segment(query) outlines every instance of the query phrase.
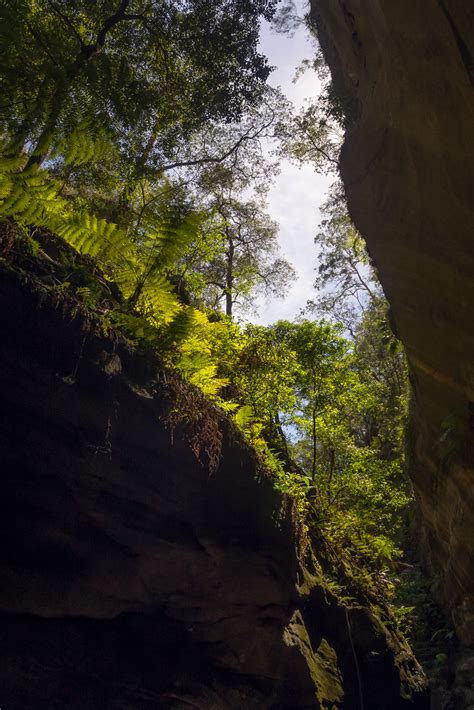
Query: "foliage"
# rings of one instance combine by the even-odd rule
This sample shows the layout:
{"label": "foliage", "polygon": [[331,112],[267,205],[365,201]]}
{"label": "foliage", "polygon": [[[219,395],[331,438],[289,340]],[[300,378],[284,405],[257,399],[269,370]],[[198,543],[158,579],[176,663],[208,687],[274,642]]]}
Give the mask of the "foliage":
{"label": "foliage", "polygon": [[452,628],[446,627],[446,617],[439,605],[435,601],[435,595],[433,589],[437,581],[424,575],[418,566],[407,565],[398,573],[395,588],[394,605],[393,609],[403,633],[408,637],[417,657],[431,675],[439,669],[441,655],[455,650],[456,644],[455,634]]}
{"label": "foliage", "polygon": [[[388,561],[400,554],[397,544],[404,521],[404,513],[410,501],[410,493],[403,471],[402,425],[406,392],[395,390],[396,381],[380,381],[380,358],[394,356],[383,350],[371,353],[372,361],[366,355],[373,316],[360,331],[360,339],[353,344],[342,336],[340,327],[321,321],[279,322],[270,327],[250,326],[234,334],[233,349],[221,363],[221,370],[229,381],[228,390],[240,406],[233,418],[252,443],[265,457],[276,477],[278,488],[294,498],[308,528],[323,535],[328,545],[338,550],[339,560],[350,551],[352,561],[359,560],[359,582],[363,577],[366,585],[373,575],[380,575]],[[400,408],[386,406],[389,395],[398,402]]]}
{"label": "foliage", "polygon": [[348,106],[344,105],[335,89],[330,71],[317,37],[317,28],[314,23],[310,12],[305,17],[305,22],[312,35],[314,51],[311,58],[303,60],[298,73],[302,73],[310,69],[315,72],[321,85],[321,89],[317,100],[318,116],[324,121],[340,128],[345,127],[348,119],[347,110]]}
{"label": "foliage", "polygon": [[321,110],[320,100],[314,103],[309,102],[297,113],[292,115],[289,121],[281,125],[281,136],[282,140],[280,150],[282,155],[289,158],[299,165],[310,164],[319,172],[326,173],[332,173],[337,170],[339,153],[341,142],[341,133],[337,126],[327,118]]}
{"label": "foliage", "polygon": [[325,217],[315,238],[315,243],[318,249],[318,274],[315,284],[318,295],[317,299],[309,302],[308,307],[311,312],[344,324],[349,333],[353,334],[353,328],[360,315],[374,299],[379,299],[382,295],[381,289],[365,248],[365,243],[353,224],[347,211],[343,186],[339,181],[332,186],[328,199],[321,209]]}
{"label": "foliage", "polygon": [[75,209],[73,204],[61,196],[57,182],[35,164],[19,172],[14,170],[20,165],[18,160],[3,158],[0,162],[0,213],[3,218],[14,219],[18,224],[27,226],[32,223],[37,227],[43,227],[60,236],[79,252],[95,258],[99,264],[120,287],[124,298],[139,312],[152,318],[155,324],[169,322],[179,311],[181,307],[165,275],[167,267],[174,262],[193,236],[196,229],[197,214],[177,215],[170,212],[162,216],[161,222],[148,231],[146,236],[138,234],[133,240],[114,224],[82,210]]}
{"label": "foliage", "polygon": [[[269,136],[283,97],[264,85],[270,70],[257,48],[259,19],[271,20],[277,3],[272,0],[246,0],[238,3],[191,0],[187,2],[143,3],[139,0],[107,0],[94,4],[64,0],[14,3],[2,0],[0,11],[9,22],[2,24],[1,50],[4,61],[0,73],[4,104],[0,120],[2,139],[0,155],[0,215],[27,230],[40,227],[62,237],[75,250],[93,260],[94,265],[120,292],[120,306],[109,315],[115,325],[126,329],[132,338],[152,341],[181,373],[213,398],[227,382],[218,375],[211,344],[219,326],[189,304],[203,304],[199,292],[203,277],[223,255],[222,248],[214,250],[214,232],[224,221],[207,195],[221,188],[226,173],[243,189],[260,174],[267,183],[271,167],[263,171],[257,157],[261,138]],[[233,271],[233,281],[248,298],[263,276],[268,285],[270,277],[248,242],[246,257]],[[188,188],[183,188],[181,169],[206,166],[207,174],[187,173]],[[190,264],[198,244],[199,261],[184,282],[182,264]],[[79,287],[82,300],[95,305],[91,285]],[[275,225],[264,224],[267,248],[275,235]],[[280,260],[278,265],[282,274],[290,267]],[[165,171],[179,172],[166,179]]]}
{"label": "foliage", "polygon": [[[297,112],[293,112],[287,121],[282,123],[280,154],[301,165],[311,165],[318,173],[338,174],[339,156],[343,140],[343,131],[346,121],[346,117],[334,88],[329,70],[317,41],[313,32],[314,54],[312,58],[303,60],[297,70],[294,79],[295,83],[306,71],[311,71],[316,75],[320,88],[316,98],[306,101],[304,106]],[[290,20],[286,22],[287,31],[291,31],[298,24],[304,22],[310,30],[314,30],[309,12],[304,18],[296,18],[287,7],[286,17]],[[285,32],[285,13],[280,12],[277,17],[283,17],[282,28]],[[293,28],[291,22],[293,16]]]}
{"label": "foliage", "polygon": [[[349,220],[339,185],[332,192],[317,242],[320,249],[319,296],[312,310],[324,320],[281,321],[271,326],[239,325],[233,320],[235,306],[248,307],[258,293],[282,295],[294,272],[277,251],[277,226],[267,214],[266,191],[278,169],[273,155],[263,155],[260,141],[280,139],[280,153],[328,170],[338,159],[337,118],[320,101],[294,116],[279,92],[264,86],[270,69],[257,48],[259,19],[272,19],[277,3],[272,0],[164,0],[103,0],[97,3],[66,0],[0,0],[1,23],[0,212],[3,257],[13,249],[12,226],[22,231],[29,262],[45,255],[57,235],[70,252],[60,254],[61,266],[52,288],[59,299],[68,294],[97,315],[103,326],[122,330],[133,341],[154,347],[169,373],[174,400],[168,423],[172,429],[185,423],[192,451],[212,473],[218,467],[224,417],[231,417],[274,476],[276,487],[292,498],[308,533],[324,552],[332,583],[356,597],[359,590],[390,589],[386,569],[400,554],[396,544],[411,495],[403,473],[403,432],[407,395],[403,351],[390,331],[388,311],[360,237]],[[281,26],[293,21],[290,2],[278,20]]]}
{"label": "foliage", "polygon": [[166,423],[170,428],[172,436],[176,427],[185,425],[186,436],[192,451],[198,460],[205,465],[211,474],[217,470],[220,461],[222,443],[221,416],[219,412],[197,388],[189,386],[182,378],[173,377],[167,381],[167,389],[172,398]]}
{"label": "foliage", "polygon": [[[407,368],[403,349],[393,334],[390,313],[364,242],[349,217],[342,184],[336,181],[322,210],[324,218],[315,240],[318,262],[315,298],[308,302],[306,312],[329,321],[333,326],[321,322],[319,326],[336,328],[329,335],[312,331],[314,323],[291,324],[302,329],[293,344],[301,359],[300,388],[297,398],[300,408],[293,420],[291,454],[300,472],[293,480],[302,494],[310,531],[326,560],[326,571],[341,594],[372,596],[372,603],[385,603],[395,590],[394,566],[403,553],[401,548],[412,492],[405,473],[404,443],[408,396]],[[299,164],[312,164],[318,172],[332,172],[337,165],[342,136],[340,131],[347,123],[319,50],[314,60],[305,62],[300,70],[315,69],[323,84],[323,94],[291,119],[291,128],[284,138],[281,151]]]}
{"label": "foliage", "polygon": [[213,212],[200,239],[194,243],[193,248],[182,261],[180,277],[187,280],[187,287],[198,301],[217,311],[224,300],[225,314],[232,317],[236,305],[242,310],[252,310],[255,296],[260,292],[283,298],[286,286],[294,271],[287,261],[278,256],[277,225],[268,217],[262,200],[248,200],[243,202],[235,198],[219,195],[211,204]]}
{"label": "foliage", "polygon": [[2,111],[0,125],[12,138],[14,147],[26,150],[34,163],[61,154],[61,146],[75,141],[85,124],[106,131],[124,159],[132,163],[138,160],[158,166],[177,138],[212,120],[234,120],[241,115],[243,106],[258,100],[270,70],[265,59],[257,50],[259,19],[272,17],[276,3],[272,0],[244,0],[236,4],[227,0],[200,0],[156,2],[137,0],[103,0],[97,3],[66,0],[1,0],[1,32],[0,81],[2,88]]}

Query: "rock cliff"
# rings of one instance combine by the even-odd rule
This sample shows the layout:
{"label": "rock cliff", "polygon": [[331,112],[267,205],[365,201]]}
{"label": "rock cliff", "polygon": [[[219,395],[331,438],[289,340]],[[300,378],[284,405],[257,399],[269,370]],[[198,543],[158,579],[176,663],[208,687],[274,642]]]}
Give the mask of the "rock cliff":
{"label": "rock cliff", "polygon": [[347,131],[341,159],[341,170],[352,218],[366,240],[392,310],[395,327],[406,348],[410,366],[413,395],[410,442],[411,472],[420,511],[423,558],[439,581],[442,597],[461,641],[469,646],[474,644],[474,256],[474,4],[468,0],[313,0],[311,15],[347,117]]}
{"label": "rock cliff", "polygon": [[[422,675],[404,643],[366,607],[341,605],[301,560],[302,554],[291,505],[276,492],[268,475],[225,417],[198,398],[199,417],[193,428],[177,425],[172,435],[165,421],[176,402],[176,391],[155,357],[146,352],[132,351],[121,339],[103,336],[84,316],[46,295],[30,275],[3,267],[0,282],[0,378],[1,382],[0,567],[0,706],[6,710],[94,710],[184,708],[357,708],[361,697],[366,709],[425,707]],[[208,467],[217,443],[222,447],[217,468]],[[193,452],[200,448],[201,464]]]}

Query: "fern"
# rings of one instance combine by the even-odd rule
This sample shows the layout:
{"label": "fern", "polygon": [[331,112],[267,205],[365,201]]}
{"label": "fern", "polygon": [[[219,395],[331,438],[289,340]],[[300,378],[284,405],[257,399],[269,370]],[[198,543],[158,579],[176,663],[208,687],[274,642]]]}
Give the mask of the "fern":
{"label": "fern", "polygon": [[244,431],[250,428],[253,423],[255,419],[255,415],[253,410],[250,405],[245,405],[240,407],[237,411],[234,416],[234,421],[238,428]]}
{"label": "fern", "polygon": [[58,216],[52,230],[60,236],[71,246],[80,253],[93,257],[99,258],[104,264],[108,261],[114,261],[127,250],[128,240],[124,232],[118,228],[116,224],[111,223],[83,211]]}
{"label": "fern", "polygon": [[58,196],[57,189],[53,182],[49,180],[47,174],[34,165],[20,172],[14,170],[21,165],[21,159],[13,159],[2,157],[0,163],[0,216],[12,219],[22,224],[35,224],[39,226],[47,226],[53,215],[58,214],[63,210],[66,201]]}
{"label": "fern", "polygon": [[0,217],[12,219],[23,225],[33,224],[44,227],[61,237],[78,252],[96,259],[103,268],[110,271],[126,299],[130,299],[136,294],[132,305],[155,324],[171,322],[180,310],[180,305],[171,285],[164,272],[183,251],[193,236],[194,218],[187,221],[185,229],[167,227],[137,247],[117,225],[83,211],[76,213],[70,203],[59,195],[58,185],[49,176],[47,172],[34,165],[21,172],[17,172],[22,164],[21,160],[2,157],[0,164]]}
{"label": "fern", "polygon": [[199,229],[202,217],[200,213],[193,212],[182,218],[171,215],[162,220],[151,232],[151,239],[149,243],[152,248],[158,249],[153,267],[162,270],[172,267],[176,264],[192,241],[195,239]]}
{"label": "fern", "polygon": [[[115,224],[82,210],[75,210],[73,204],[61,196],[58,183],[43,169],[34,164],[25,168],[25,156],[10,157],[0,154],[0,219],[10,219],[25,227],[32,225],[45,228],[59,236],[79,253],[92,257],[107,275],[116,282],[132,313],[116,312],[113,317],[114,324],[123,326],[136,338],[158,343],[171,354],[168,363],[208,396],[218,400],[218,393],[228,381],[218,376],[218,367],[209,345],[210,324],[206,315],[180,303],[167,276],[168,270],[176,264],[196,235],[201,219],[200,214],[192,213],[183,217],[170,211],[161,219],[155,219],[148,232],[132,238]],[[66,155],[66,160],[77,163],[83,160],[89,161],[96,142],[81,138],[77,133],[77,142]],[[226,408],[231,411],[235,405],[230,405]]]}
{"label": "fern", "polygon": [[85,118],[76,125],[69,134],[61,140],[58,147],[58,151],[64,155],[64,161],[67,166],[78,166],[93,163],[98,161],[106,155],[112,148],[112,144],[108,139],[105,130],[101,127],[97,127],[90,118]]}
{"label": "fern", "polygon": [[0,175],[8,174],[12,174],[23,168],[26,162],[26,156],[20,155],[16,156],[12,156],[4,155],[0,153]]}
{"label": "fern", "polygon": [[171,323],[180,312],[181,306],[177,298],[172,286],[166,277],[160,273],[156,273],[148,278],[144,285],[140,295],[137,301],[137,308],[146,316],[154,321],[160,321],[164,323]]}
{"label": "fern", "polygon": [[[215,326],[203,312],[186,306],[168,327],[168,337],[172,336],[174,345],[178,350],[174,357],[174,361],[169,360],[169,364],[173,366],[184,377],[203,392],[207,396],[216,401],[220,405],[224,404],[219,395],[220,390],[228,384],[228,380],[219,376],[218,369],[218,362],[211,345],[212,339],[212,331]],[[231,404],[226,410],[231,411],[235,405]]]}

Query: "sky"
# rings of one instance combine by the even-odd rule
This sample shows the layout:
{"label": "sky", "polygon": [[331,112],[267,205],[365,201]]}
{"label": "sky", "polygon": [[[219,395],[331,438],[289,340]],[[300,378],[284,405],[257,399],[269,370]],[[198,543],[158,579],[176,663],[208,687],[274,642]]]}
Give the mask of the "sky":
{"label": "sky", "polygon": [[[314,297],[315,268],[317,263],[317,252],[313,240],[322,217],[319,211],[333,178],[316,174],[311,166],[300,168],[285,160],[281,164],[281,171],[269,193],[269,215],[280,224],[279,241],[282,255],[295,267],[297,275],[284,299],[270,298],[259,298],[257,302],[258,315],[246,315],[250,321],[266,325],[280,319],[291,319],[297,316],[308,300]],[[312,58],[314,51],[308,31],[303,25],[292,36],[276,34],[266,24],[262,29],[260,42],[262,51],[276,69],[270,76],[269,83],[274,86],[279,86],[297,108],[302,106],[305,99],[316,96],[320,90],[320,83],[314,71],[307,71],[293,84],[293,79],[297,68],[303,59]],[[298,15],[303,16],[305,2],[297,0]]]}

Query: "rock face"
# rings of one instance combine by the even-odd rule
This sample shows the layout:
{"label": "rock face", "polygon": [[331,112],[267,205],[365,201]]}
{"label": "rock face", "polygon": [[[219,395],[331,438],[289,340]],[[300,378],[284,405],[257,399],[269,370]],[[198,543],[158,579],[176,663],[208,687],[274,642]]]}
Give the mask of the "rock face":
{"label": "rock face", "polygon": [[392,310],[395,326],[407,350],[414,395],[411,420],[411,473],[419,506],[424,560],[440,580],[443,598],[462,642],[474,645],[474,159],[474,5],[471,0],[312,0],[312,18],[347,116],[347,132],[341,159],[341,170],[352,218],[366,240]]}
{"label": "rock face", "polygon": [[[170,389],[157,361],[145,353],[130,352],[123,343],[95,334],[84,320],[45,303],[15,273],[7,272],[0,279],[1,472],[0,477],[0,706],[6,710],[127,710],[195,707],[205,710],[232,708],[357,708],[362,694],[365,709],[425,707],[420,672],[404,644],[364,607],[344,608],[298,560],[298,538],[291,507],[276,491],[252,452],[224,418],[219,418],[222,454],[217,470],[208,471],[204,430],[203,466],[192,452],[196,432],[177,428],[172,438],[162,419],[169,409]],[[203,417],[219,416],[201,401]],[[210,420],[206,420],[206,432],[216,435]]]}

